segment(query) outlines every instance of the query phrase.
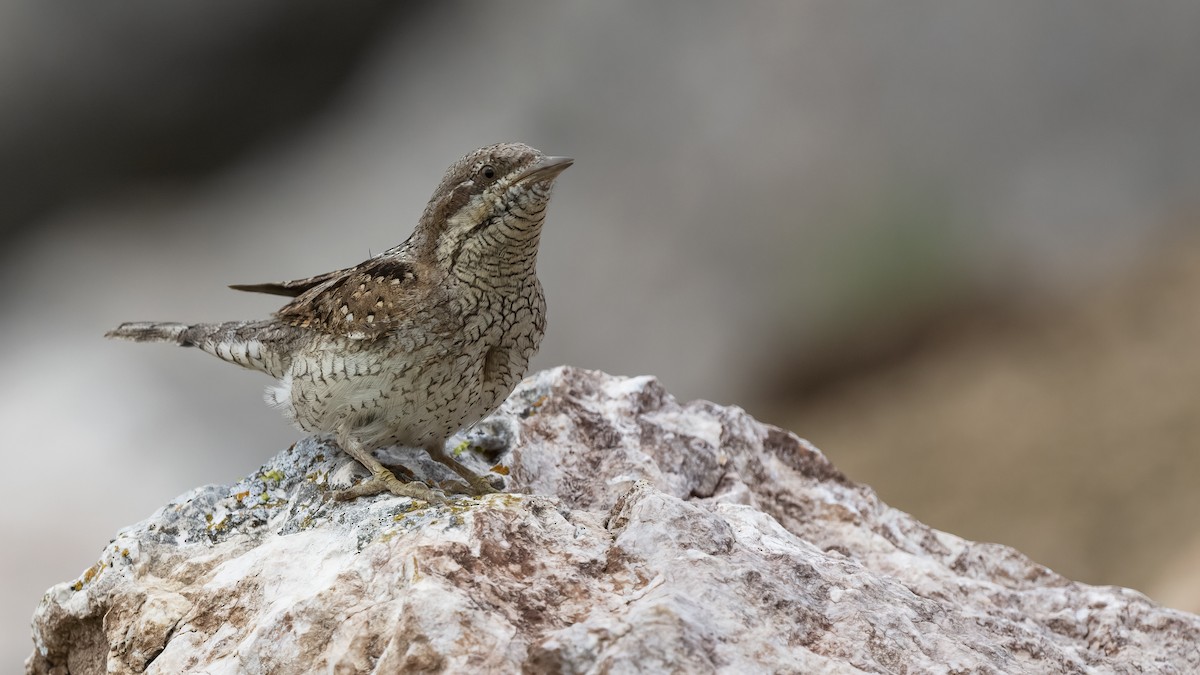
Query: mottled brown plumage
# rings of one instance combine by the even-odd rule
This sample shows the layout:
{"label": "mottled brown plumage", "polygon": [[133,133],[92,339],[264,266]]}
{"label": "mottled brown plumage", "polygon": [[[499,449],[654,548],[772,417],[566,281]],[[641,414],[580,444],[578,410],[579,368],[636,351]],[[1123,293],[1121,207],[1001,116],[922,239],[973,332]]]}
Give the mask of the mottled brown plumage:
{"label": "mottled brown plumage", "polygon": [[371,341],[385,337],[403,315],[403,308],[419,300],[422,294],[427,291],[416,277],[412,264],[390,257],[379,257],[339,273],[312,286],[275,314],[279,319],[294,327],[309,328]]}
{"label": "mottled brown plumage", "polygon": [[499,405],[525,373],[544,333],[545,303],[535,268],[540,233],[553,181],[573,160],[546,156],[523,144],[501,144],[480,149],[450,166],[408,241],[352,268],[287,282],[232,286],[236,289],[293,297],[268,320],[217,324],[128,323],[109,333],[108,337],[196,346],[225,360],[275,376],[280,384],[268,390],[267,400],[305,431],[332,436],[344,450],[372,470],[373,478],[338,495],[347,498],[386,491],[432,501],[440,498],[420,483],[402,483],[373,457],[373,450],[392,444],[417,445],[464,477],[474,493],[491,491],[490,485],[446,454],[443,443],[454,432],[481,419]]}

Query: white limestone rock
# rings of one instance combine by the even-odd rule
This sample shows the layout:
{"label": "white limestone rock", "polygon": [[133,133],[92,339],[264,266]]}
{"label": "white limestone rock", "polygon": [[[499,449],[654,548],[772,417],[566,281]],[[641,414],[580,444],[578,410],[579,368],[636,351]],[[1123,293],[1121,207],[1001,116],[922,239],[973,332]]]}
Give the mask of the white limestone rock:
{"label": "white limestone rock", "polygon": [[[530,377],[499,412],[465,436],[483,450],[463,453],[481,471],[494,463],[515,492],[421,508],[406,498],[382,496],[341,504],[327,495],[357,471],[345,456],[317,440],[303,440],[236,485],[198,487],[119,535],[79,579],[50,588],[34,615],[35,651],[25,665],[29,673],[501,673],[766,672],[789,673],[1200,673],[1200,617],[1159,607],[1135,591],[1073,583],[1004,546],[971,542],[930,528],[880,502],[871,489],[848,481],[812,446],[790,433],[756,422],[740,409],[699,401],[679,406],[652,377],[621,378],[563,367]],[[422,476],[450,477],[412,450],[397,453]]]}

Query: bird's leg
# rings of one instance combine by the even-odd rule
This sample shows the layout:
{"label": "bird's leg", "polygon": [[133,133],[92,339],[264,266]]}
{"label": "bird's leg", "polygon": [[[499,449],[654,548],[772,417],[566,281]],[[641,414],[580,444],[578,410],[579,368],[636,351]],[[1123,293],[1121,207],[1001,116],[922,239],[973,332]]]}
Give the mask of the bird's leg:
{"label": "bird's leg", "polygon": [[475,473],[446,453],[442,442],[428,444],[425,449],[429,456],[436,461],[445,465],[467,481],[470,494],[477,495],[491,494],[499,491],[486,478]]}
{"label": "bird's leg", "polygon": [[433,504],[445,503],[446,499],[421,482],[403,482],[396,478],[395,474],[384,466],[354,436],[344,435],[339,440],[339,444],[345,452],[371,471],[372,476],[360,483],[344,490],[337,491],[334,495],[336,499],[344,501],[385,492],[427,502]]}

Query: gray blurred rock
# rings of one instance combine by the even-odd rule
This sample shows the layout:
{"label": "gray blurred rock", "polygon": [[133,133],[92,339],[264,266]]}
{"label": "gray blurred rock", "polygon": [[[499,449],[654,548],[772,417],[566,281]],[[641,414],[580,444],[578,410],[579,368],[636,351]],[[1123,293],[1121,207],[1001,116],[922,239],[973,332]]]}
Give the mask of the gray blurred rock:
{"label": "gray blurred rock", "polygon": [[0,118],[0,241],[12,241],[16,230],[36,227],[38,217],[141,182],[200,179],[267,143],[281,141],[336,96],[381,35],[393,39],[424,19],[425,9],[384,0],[369,0],[339,7],[309,0],[268,0],[251,4],[191,2],[159,3],[136,0],[100,9],[86,4],[13,0],[0,7]]}
{"label": "gray blurred rock", "polygon": [[[26,664],[30,673],[148,672],[265,673],[342,672],[991,672],[1195,672],[1200,666],[1200,617],[1157,606],[1133,590],[1075,584],[1004,546],[974,543],[932,529],[881,503],[869,488],[850,482],[808,443],[785,431],[758,423],[741,410],[700,401],[679,406],[652,377],[617,378],[594,372],[560,367],[531,377],[477,435],[461,438],[465,460],[487,467],[471,446],[490,446],[479,434],[509,442],[495,466],[516,492],[427,509],[402,498],[383,497],[346,504],[326,499],[330,488],[351,479],[355,464],[317,440],[302,441],[235,486],[207,486],[188,492],[143,522],[121,532],[80,579],[50,588],[34,616],[36,650]],[[434,469],[430,464],[409,462],[420,474]]]}

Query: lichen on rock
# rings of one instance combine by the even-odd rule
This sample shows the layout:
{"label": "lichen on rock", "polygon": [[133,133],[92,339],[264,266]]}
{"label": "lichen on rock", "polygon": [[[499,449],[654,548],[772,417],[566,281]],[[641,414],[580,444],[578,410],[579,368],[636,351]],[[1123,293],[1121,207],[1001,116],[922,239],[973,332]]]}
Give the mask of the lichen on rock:
{"label": "lichen on rock", "polygon": [[[204,673],[591,672],[970,673],[1200,672],[1200,617],[1158,607],[1136,591],[1071,582],[1004,546],[971,542],[923,525],[843,476],[819,451],[793,434],[757,422],[740,409],[701,401],[680,405],[651,377],[624,378],[560,367],[528,378],[495,415],[453,440],[463,460],[479,470],[502,466],[510,492],[433,507],[386,495],[346,503],[329,499],[329,491],[355,477],[356,465],[319,439],[303,440],[236,485],[198,487],[118,535],[87,573],[49,589],[34,616],[35,651],[26,664],[29,673]],[[392,458],[433,479],[442,468],[414,451],[398,449]]]}

